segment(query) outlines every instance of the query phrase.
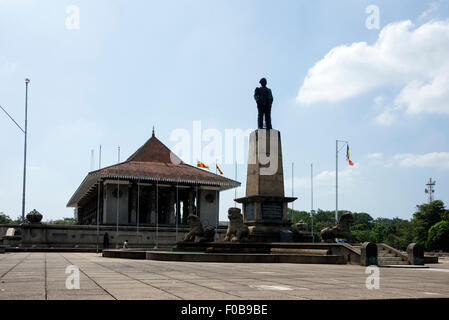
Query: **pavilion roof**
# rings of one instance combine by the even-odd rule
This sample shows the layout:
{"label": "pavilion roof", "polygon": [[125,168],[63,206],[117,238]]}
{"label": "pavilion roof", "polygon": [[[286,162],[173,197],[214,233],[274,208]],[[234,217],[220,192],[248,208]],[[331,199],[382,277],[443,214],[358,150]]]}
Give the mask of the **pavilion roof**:
{"label": "pavilion roof", "polygon": [[215,174],[206,170],[189,165],[183,162],[163,144],[160,140],[155,137],[154,132],[151,138],[124,162],[97,170],[88,173],[86,177],[68,202],[67,207],[77,207],[78,203],[82,199],[94,188],[99,179],[111,179],[132,180],[150,183],[181,184],[212,186],[218,187],[220,190],[224,190],[240,186],[240,182]]}

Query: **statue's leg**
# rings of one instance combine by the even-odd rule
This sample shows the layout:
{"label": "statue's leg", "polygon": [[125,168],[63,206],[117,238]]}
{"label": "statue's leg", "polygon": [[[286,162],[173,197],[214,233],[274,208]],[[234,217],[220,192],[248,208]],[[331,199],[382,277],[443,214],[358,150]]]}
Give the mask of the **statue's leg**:
{"label": "statue's leg", "polygon": [[265,114],[266,128],[268,129],[272,129],[271,118],[271,106],[266,106],[265,109]]}
{"label": "statue's leg", "polygon": [[262,129],[263,127],[263,108],[260,106],[256,107],[258,108],[258,129]]}

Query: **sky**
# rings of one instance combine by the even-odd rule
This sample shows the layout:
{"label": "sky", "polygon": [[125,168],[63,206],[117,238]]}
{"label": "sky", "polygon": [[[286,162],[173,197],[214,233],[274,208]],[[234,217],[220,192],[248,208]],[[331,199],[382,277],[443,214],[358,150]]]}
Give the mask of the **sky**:
{"label": "sky", "polygon": [[[122,162],[151,137],[153,125],[157,137],[171,149],[180,145],[175,133],[187,131],[190,148],[196,143],[207,149],[209,133],[221,136],[224,147],[226,130],[255,130],[257,114],[253,93],[261,77],[266,77],[274,97],[272,112],[273,127],[281,132],[286,196],[295,195],[294,209],[310,211],[311,207],[311,166],[313,162],[313,209],[335,210],[335,145],[337,139],[348,141],[353,168],[346,163],[344,143],[339,154],[339,209],[370,213],[374,218],[381,217],[411,219],[417,205],[428,201],[424,189],[429,178],[436,180],[435,197],[449,203],[449,23],[449,1],[334,0],[300,1],[238,1],[58,0],[0,0],[0,103],[20,125],[24,122],[25,78],[30,78],[29,93],[26,213],[36,208],[47,220],[73,216],[73,208],[66,208],[67,202],[89,171],[98,167],[99,144],[102,148],[101,167],[118,163],[118,145]],[[23,134],[4,113],[0,110],[0,211],[14,218],[22,214]],[[234,196],[245,196],[247,143],[242,161],[237,161],[237,179],[243,187],[221,193],[220,220],[227,220],[227,208],[234,206]],[[217,160],[225,176],[235,179],[235,166],[225,147]],[[199,155],[193,150],[180,157],[187,163],[195,164]],[[194,128],[201,126],[201,140],[194,141]]]}

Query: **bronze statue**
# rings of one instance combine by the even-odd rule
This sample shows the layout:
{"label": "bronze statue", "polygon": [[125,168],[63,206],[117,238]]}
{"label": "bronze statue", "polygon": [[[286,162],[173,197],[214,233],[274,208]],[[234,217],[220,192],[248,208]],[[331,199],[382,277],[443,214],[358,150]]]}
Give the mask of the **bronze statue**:
{"label": "bronze statue", "polygon": [[255,89],[254,98],[256,100],[258,111],[258,129],[263,129],[263,117],[265,117],[266,129],[272,129],[271,118],[271,110],[273,99],[272,93],[270,88],[266,87],[268,81],[263,77],[259,82],[262,86]]}

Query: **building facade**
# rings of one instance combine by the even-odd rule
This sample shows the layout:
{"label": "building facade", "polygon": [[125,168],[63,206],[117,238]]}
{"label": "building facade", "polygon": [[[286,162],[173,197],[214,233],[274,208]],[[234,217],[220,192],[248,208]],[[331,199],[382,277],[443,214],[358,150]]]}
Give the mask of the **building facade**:
{"label": "building facade", "polygon": [[67,206],[76,208],[78,224],[85,225],[97,224],[97,219],[101,225],[144,226],[164,225],[168,226],[179,225],[186,225],[188,214],[196,214],[205,225],[217,226],[219,214],[219,195],[221,191],[240,186],[240,182],[235,181],[202,169],[186,164],[174,154],[159,140],[155,136],[153,131],[152,137],[124,162],[97,170],[89,173],[68,202]]}

